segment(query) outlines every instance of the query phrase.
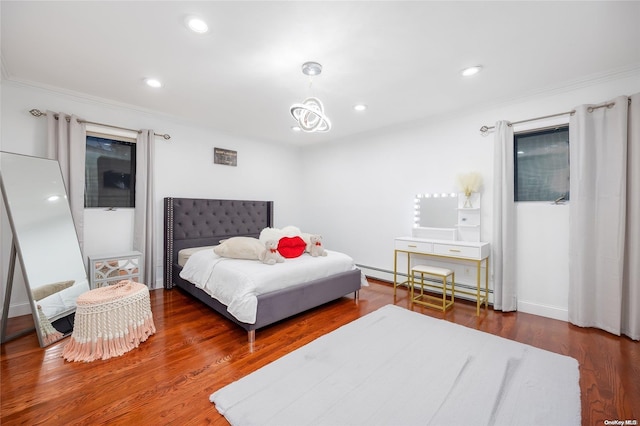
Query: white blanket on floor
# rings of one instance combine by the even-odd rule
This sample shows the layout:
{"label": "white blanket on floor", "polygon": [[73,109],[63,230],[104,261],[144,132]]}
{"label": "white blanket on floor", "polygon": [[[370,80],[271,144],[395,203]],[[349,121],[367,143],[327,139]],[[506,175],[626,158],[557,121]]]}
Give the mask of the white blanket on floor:
{"label": "white blanket on floor", "polygon": [[413,312],[393,305],[388,305],[310,343],[212,394],[210,400],[232,425],[446,425],[580,425],[581,416],[578,362],[574,359]]}

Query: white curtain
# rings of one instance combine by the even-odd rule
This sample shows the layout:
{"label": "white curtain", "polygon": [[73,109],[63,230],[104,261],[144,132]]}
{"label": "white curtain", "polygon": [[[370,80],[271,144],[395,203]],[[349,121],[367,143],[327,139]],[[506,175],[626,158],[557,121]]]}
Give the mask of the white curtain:
{"label": "white curtain", "polygon": [[514,138],[512,125],[505,121],[500,121],[495,124],[494,145],[494,173],[493,196],[493,227],[492,250],[494,285],[494,309],[505,311],[517,311],[516,282],[516,222],[514,195]]}
{"label": "white curtain", "polygon": [[596,327],[617,335],[625,334],[635,340],[640,340],[640,93],[631,97],[631,105],[625,95],[611,101],[612,107],[595,108],[591,105],[580,105],[570,120],[570,249],[569,320],[574,324],[585,327]]}
{"label": "white curtain", "polygon": [[58,161],[60,166],[80,247],[83,251],[84,229],[85,156],[86,148],[86,125],[79,122],[77,116],[47,111],[47,157]]}
{"label": "white curtain", "polygon": [[154,207],[155,203],[154,190],[154,130],[143,130],[138,134],[136,148],[136,170],[134,236],[133,248],[143,254],[143,263],[144,283],[151,288],[155,288],[154,247]]}

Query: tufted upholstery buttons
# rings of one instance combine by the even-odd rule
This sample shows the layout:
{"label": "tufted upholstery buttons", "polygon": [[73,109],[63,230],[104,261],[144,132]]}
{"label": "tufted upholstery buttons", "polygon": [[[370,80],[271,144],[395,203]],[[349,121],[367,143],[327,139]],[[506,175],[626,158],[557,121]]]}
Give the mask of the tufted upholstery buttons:
{"label": "tufted upholstery buttons", "polygon": [[270,226],[270,202],[254,201],[219,200],[189,199],[173,199],[174,223],[173,235],[175,239],[211,238],[215,236],[232,235],[247,235],[254,234],[259,235],[260,231],[266,227]]}

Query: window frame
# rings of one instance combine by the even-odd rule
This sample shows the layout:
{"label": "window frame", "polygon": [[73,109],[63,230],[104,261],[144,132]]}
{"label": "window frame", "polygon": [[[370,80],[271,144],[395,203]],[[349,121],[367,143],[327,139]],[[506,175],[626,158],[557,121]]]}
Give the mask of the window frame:
{"label": "window frame", "polygon": [[[137,172],[137,145],[137,134],[130,132],[110,131],[110,129],[102,128],[90,128],[88,126],[85,133],[85,148],[88,137],[94,137],[129,143],[133,144],[133,172],[134,176],[132,200],[131,201],[132,206],[87,206],[88,195],[87,190],[87,183],[85,180],[84,203],[84,208],[87,209],[135,209],[135,184]],[[86,152],[85,155],[85,177],[87,172],[86,159]]]}
{"label": "window frame", "polygon": [[[523,129],[518,131],[514,131],[513,146],[513,164],[514,168],[513,173],[514,184],[513,195],[513,199],[515,203],[519,203],[528,202],[526,203],[539,202],[548,203],[550,202],[555,204],[567,202],[570,200],[570,151],[570,144],[569,123],[565,122],[543,127],[532,127],[527,129]],[[518,199],[518,137],[537,135],[551,134],[560,131],[567,131],[567,157],[568,181],[566,193],[554,199],[536,200],[522,200]]]}

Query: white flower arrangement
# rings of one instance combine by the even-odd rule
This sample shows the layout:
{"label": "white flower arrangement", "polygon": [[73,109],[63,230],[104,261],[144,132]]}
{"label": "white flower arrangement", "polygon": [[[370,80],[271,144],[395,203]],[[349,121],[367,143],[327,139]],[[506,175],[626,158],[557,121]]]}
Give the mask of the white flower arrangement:
{"label": "white flower arrangement", "polygon": [[482,176],[477,172],[469,172],[471,173],[457,175],[457,179],[458,185],[460,189],[464,193],[467,198],[474,192],[478,192],[482,184]]}

